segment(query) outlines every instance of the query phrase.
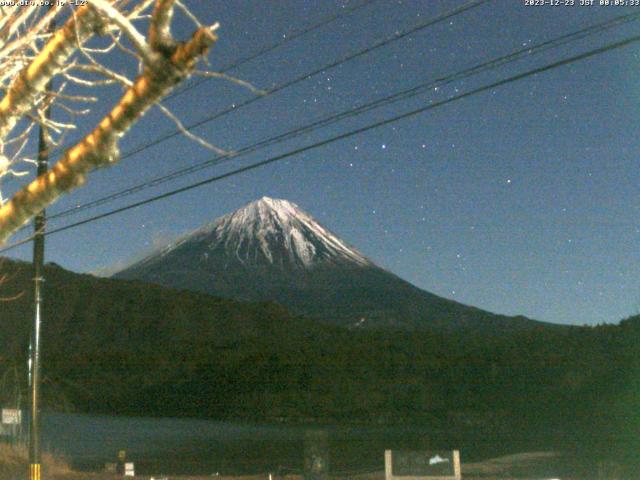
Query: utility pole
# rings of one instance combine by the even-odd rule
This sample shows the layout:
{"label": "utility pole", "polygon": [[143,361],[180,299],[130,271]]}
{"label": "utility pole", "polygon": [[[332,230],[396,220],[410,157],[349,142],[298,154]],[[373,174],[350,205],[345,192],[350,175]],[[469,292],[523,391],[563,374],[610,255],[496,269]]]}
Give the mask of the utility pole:
{"label": "utility pole", "polygon": [[[42,315],[43,297],[45,242],[44,233],[46,225],[46,213],[44,209],[35,217],[34,224],[33,260],[34,288],[34,319],[31,350],[31,409],[29,435],[29,459],[30,467],[29,480],[40,480],[41,459],[40,444],[40,394],[41,372],[40,344]],[[47,130],[45,126],[41,125],[39,131],[39,144],[37,164],[37,175],[40,176],[48,171],[48,151]],[[49,108],[47,107],[45,118],[49,118]]]}
{"label": "utility pole", "polygon": [[[40,344],[42,316],[44,271],[45,243],[46,212],[44,208],[34,219],[33,265],[34,283],[34,320],[31,344],[30,360],[31,372],[31,410],[29,430],[29,480],[41,480],[40,420],[41,348]],[[37,177],[43,175],[48,171],[49,149],[49,133],[46,125],[42,122],[39,127],[39,138],[37,164]],[[48,120],[51,116],[51,98],[47,98],[46,94],[52,91],[52,83],[50,80],[45,89],[45,102],[44,118]],[[55,27],[52,20],[47,29],[48,33],[52,33]],[[55,2],[51,2],[51,9]]]}

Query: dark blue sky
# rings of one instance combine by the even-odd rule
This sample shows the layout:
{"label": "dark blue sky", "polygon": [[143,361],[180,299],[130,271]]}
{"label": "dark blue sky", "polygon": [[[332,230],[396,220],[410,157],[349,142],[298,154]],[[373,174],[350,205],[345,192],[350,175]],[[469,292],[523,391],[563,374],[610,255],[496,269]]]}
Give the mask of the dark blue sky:
{"label": "dark blue sky", "polygon": [[[516,82],[379,129],[332,144],[276,164],[50,237],[47,246],[47,259],[79,272],[99,271],[125,265],[156,246],[263,195],[291,200],[383,267],[431,292],[499,313],[524,315],[541,320],[577,324],[611,323],[640,310],[639,208],[640,96],[638,44]],[[496,0],[255,102],[196,131],[220,147],[233,150],[326,116],[513,51],[637,9],[616,7],[526,7],[523,0]],[[232,73],[262,88],[272,87],[467,2],[458,1],[379,1],[244,65]],[[213,68],[220,68],[357,2],[284,0],[186,1],[202,21],[220,21],[220,39],[210,56]],[[638,22],[604,33],[340,123],[316,132],[88,212],[94,214],[343,132],[506,77],[638,33]],[[144,151],[113,168],[92,174],[86,186],[49,209],[52,213],[210,157],[212,153],[181,137]],[[188,124],[252,96],[244,88],[213,79],[165,103]],[[173,125],[152,112],[125,138],[123,151],[173,129]],[[186,35],[193,27],[180,19],[178,33]],[[80,215],[51,223],[55,227],[84,217]],[[28,259],[28,247],[11,254]],[[116,94],[105,95],[104,112]]]}

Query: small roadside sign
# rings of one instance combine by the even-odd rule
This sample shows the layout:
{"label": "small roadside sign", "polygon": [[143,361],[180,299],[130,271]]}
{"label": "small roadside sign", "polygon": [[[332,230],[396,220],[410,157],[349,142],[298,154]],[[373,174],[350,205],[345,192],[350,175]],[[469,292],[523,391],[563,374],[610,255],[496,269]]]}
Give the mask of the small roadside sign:
{"label": "small roadside sign", "polygon": [[2,408],[2,424],[9,425],[17,425],[21,424],[21,411],[18,409],[14,409]]}

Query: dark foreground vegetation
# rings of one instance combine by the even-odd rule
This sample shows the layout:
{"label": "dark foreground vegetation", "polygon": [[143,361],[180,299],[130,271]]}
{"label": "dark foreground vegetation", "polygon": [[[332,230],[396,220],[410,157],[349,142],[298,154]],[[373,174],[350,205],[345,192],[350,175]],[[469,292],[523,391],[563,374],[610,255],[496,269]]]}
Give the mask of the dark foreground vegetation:
{"label": "dark foreground vegetation", "polygon": [[[574,452],[586,462],[608,457],[628,466],[638,457],[640,424],[640,318],[630,318],[617,325],[565,328],[540,327],[507,335],[473,334],[463,330],[452,333],[344,329],[292,316],[284,308],[268,303],[241,303],[129,281],[112,280],[71,273],[53,265],[48,267],[43,343],[44,393],[47,407],[97,413],[246,419],[268,421],[379,424],[421,424],[443,433],[451,444],[483,442],[505,452],[558,449]],[[0,297],[22,296],[0,304],[0,371],[26,364],[31,305],[29,271],[25,265],[4,260],[1,270],[8,275],[0,290]]]}

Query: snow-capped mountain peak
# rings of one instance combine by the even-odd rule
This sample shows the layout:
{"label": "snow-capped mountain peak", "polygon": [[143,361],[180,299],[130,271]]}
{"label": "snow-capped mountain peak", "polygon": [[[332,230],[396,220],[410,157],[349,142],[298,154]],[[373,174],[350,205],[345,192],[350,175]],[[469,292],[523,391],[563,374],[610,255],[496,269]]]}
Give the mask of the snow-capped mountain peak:
{"label": "snow-capped mountain peak", "polygon": [[363,266],[372,264],[368,259],[327,230],[295,204],[285,200],[263,197],[221,218],[204,228],[202,232],[212,240],[211,248],[223,247],[225,251],[243,264],[252,265],[263,263],[278,264],[308,268],[324,263],[352,263]]}
{"label": "snow-capped mountain peak", "polygon": [[373,266],[372,262],[322,226],[312,217],[293,203],[286,200],[269,198],[265,196],[192,232],[161,251],[139,263],[146,264],[150,261],[183,251],[188,250],[190,255],[197,254],[205,261],[213,257],[226,258],[225,263],[236,262],[247,267],[265,265],[307,269],[325,265],[349,264],[355,266]]}
{"label": "snow-capped mountain peak", "polygon": [[307,213],[289,201],[263,197],[194,231],[172,244],[116,274],[117,278],[141,281],[246,301],[275,301],[295,314],[330,322],[353,329],[386,327],[411,329],[438,328],[445,329],[471,326],[495,330],[506,326],[513,328],[529,325],[532,321],[498,316],[442,298],[418,288],[374,264],[360,253],[323,227]]}

